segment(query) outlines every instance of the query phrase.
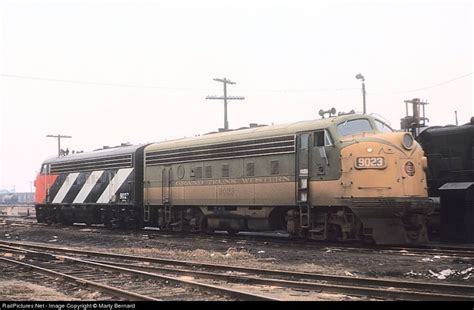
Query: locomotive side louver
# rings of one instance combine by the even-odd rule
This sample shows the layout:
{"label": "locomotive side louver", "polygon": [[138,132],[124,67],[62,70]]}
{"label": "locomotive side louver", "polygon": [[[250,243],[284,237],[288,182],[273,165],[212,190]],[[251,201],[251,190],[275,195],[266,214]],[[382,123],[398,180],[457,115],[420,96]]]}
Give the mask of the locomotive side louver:
{"label": "locomotive side louver", "polygon": [[65,162],[51,163],[51,174],[74,172],[83,171],[104,170],[119,169],[132,167],[132,157],[131,153],[126,155],[119,155],[102,158],[69,161]]}
{"label": "locomotive side louver", "polygon": [[249,140],[230,143],[224,143],[209,145],[182,148],[163,151],[154,151],[146,154],[146,165],[157,165],[197,161],[235,158],[255,156],[274,155],[276,154],[295,153],[295,139],[294,135],[284,136],[269,138]]}

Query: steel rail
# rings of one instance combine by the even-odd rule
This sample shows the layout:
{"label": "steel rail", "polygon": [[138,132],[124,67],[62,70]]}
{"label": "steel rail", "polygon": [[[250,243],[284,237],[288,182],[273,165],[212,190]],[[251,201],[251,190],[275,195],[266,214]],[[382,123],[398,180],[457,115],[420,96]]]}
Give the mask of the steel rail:
{"label": "steel rail", "polygon": [[[252,235],[241,235],[235,236],[223,235],[227,238],[251,238],[257,241],[270,241],[287,245],[308,246],[318,248],[336,247],[344,250],[373,251],[395,253],[402,251],[406,251],[416,255],[440,255],[461,256],[474,257],[474,248],[432,245],[406,246],[407,247],[393,246],[386,246],[382,245],[374,246],[354,246],[354,244],[334,243],[315,243],[310,240],[295,239],[287,237]],[[24,216],[18,216],[18,221],[11,221],[17,223],[24,222],[40,226],[49,226],[45,223],[39,223],[27,220],[31,218]],[[186,233],[166,232],[166,234],[180,236],[186,235]],[[204,238],[211,238],[220,237],[221,235],[205,236]],[[94,226],[93,229],[107,229],[106,227]],[[7,218],[11,216],[0,215],[0,218]],[[192,236],[196,238],[203,238],[202,236],[196,235]],[[152,231],[159,236],[160,232]]]}
{"label": "steel rail", "polygon": [[[248,284],[272,285],[276,286],[301,289],[325,291],[335,293],[345,293],[349,295],[378,297],[381,298],[390,298],[404,300],[414,300],[437,301],[441,300],[452,301],[459,301],[474,300],[474,296],[470,295],[466,295],[448,294],[439,292],[433,293],[416,291],[418,292],[409,291],[395,290],[392,285],[384,288],[376,287],[370,287],[352,286],[322,283],[289,280],[283,279],[274,279],[257,277],[242,275],[234,275],[210,272],[161,267],[132,265],[124,263],[110,262],[102,262],[109,265],[122,266],[132,269],[145,270],[152,272],[178,274],[190,276],[197,276],[202,278],[215,279],[222,279],[231,282],[242,282]],[[438,286],[434,289],[440,289]]]}
{"label": "steel rail", "polygon": [[[451,300],[450,298],[468,300],[474,300],[474,286],[469,286],[457,284],[452,284],[430,283],[410,281],[402,281],[372,278],[355,278],[351,277],[289,271],[277,270],[271,270],[224,265],[210,264],[195,262],[137,256],[109,253],[98,253],[90,251],[72,249],[66,248],[48,247],[39,245],[23,244],[15,242],[6,242],[0,241],[0,243],[7,243],[13,245],[23,245],[46,250],[100,257],[122,259],[161,264],[180,266],[186,266],[196,268],[201,268],[239,272],[261,275],[268,275],[280,277],[331,282],[337,285],[350,285],[353,290],[361,285],[376,287],[387,287],[403,289],[413,289],[429,291],[435,290],[438,292],[433,300],[444,300],[439,298],[442,297]],[[445,294],[449,292],[453,294]]]}
{"label": "steel rail", "polygon": [[0,257],[0,261],[3,261],[7,263],[17,265],[28,268],[34,271],[45,275],[51,277],[57,278],[57,277],[61,278],[66,281],[82,285],[96,289],[100,291],[105,292],[117,297],[124,298],[128,298],[133,300],[146,301],[161,301],[158,299],[130,292],[116,288],[111,286],[105,285],[92,281],[69,275],[59,272],[31,264],[26,263],[2,257]]}
{"label": "steel rail", "polygon": [[194,288],[201,290],[211,291],[216,293],[221,294],[238,299],[257,301],[280,301],[280,299],[270,297],[258,294],[207,284],[197,282],[189,280],[181,279],[160,274],[146,272],[118,266],[107,263],[80,259],[62,255],[56,255],[28,250],[21,249],[4,246],[0,246],[0,247],[7,251],[19,251],[23,250],[30,257],[51,258],[71,261],[89,266],[99,267],[106,270],[117,271],[134,275],[153,280],[163,280]]}
{"label": "steel rail", "polygon": [[140,276],[144,278],[155,280],[157,279],[161,280],[165,280],[201,290],[210,291],[239,299],[254,301],[280,301],[280,299],[270,297],[258,294],[223,287],[189,280],[181,279],[161,274],[152,273],[113,265],[109,263],[97,262],[87,260],[83,260],[66,256],[57,256],[64,259],[88,265],[95,266],[114,271],[118,271]]}
{"label": "steel rail", "polygon": [[467,256],[471,257],[474,256],[474,248],[460,247],[444,247],[446,248],[440,247],[431,246],[429,247],[392,247],[382,248],[382,251],[386,251],[395,252],[405,251],[409,253],[414,253],[424,255],[439,255],[462,256]]}

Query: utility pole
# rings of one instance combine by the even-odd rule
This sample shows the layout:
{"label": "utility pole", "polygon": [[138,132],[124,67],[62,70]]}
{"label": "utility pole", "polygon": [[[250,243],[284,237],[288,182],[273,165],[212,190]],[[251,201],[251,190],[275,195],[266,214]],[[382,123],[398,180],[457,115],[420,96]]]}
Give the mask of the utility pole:
{"label": "utility pole", "polygon": [[63,135],[57,134],[59,135],[49,135],[45,136],[48,137],[57,138],[58,140],[58,157],[61,156],[61,151],[60,142],[61,138],[72,138],[72,136]]}
{"label": "utility pole", "polygon": [[458,121],[457,110],[453,111],[455,112],[455,121],[457,127],[458,125]]}
{"label": "utility pole", "polygon": [[230,100],[244,100],[245,98],[241,96],[227,96],[227,84],[232,84],[230,85],[237,84],[225,78],[222,79],[216,78],[215,77],[214,81],[222,82],[224,87],[224,96],[207,96],[206,99],[215,99],[224,100],[224,129],[227,130],[229,126],[228,127],[227,112],[227,101]]}
{"label": "utility pole", "polygon": [[365,81],[365,77],[361,74],[360,73],[356,75],[356,79],[358,79],[362,80],[362,85],[363,103],[363,114],[366,114],[366,98]]}

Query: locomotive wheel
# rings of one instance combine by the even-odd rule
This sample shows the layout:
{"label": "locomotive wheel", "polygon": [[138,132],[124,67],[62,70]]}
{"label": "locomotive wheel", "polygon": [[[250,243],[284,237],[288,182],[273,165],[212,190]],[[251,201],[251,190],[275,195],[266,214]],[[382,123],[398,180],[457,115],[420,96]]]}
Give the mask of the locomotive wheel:
{"label": "locomotive wheel", "polygon": [[73,222],[69,219],[65,217],[64,216],[60,222],[61,223],[66,226],[72,226],[73,224]]}
{"label": "locomotive wheel", "polygon": [[102,210],[100,217],[101,217],[100,220],[101,223],[104,224],[105,227],[109,229],[112,229],[112,225],[110,217],[108,216],[104,210]]}
{"label": "locomotive wheel", "polygon": [[332,225],[330,224],[327,230],[327,235],[326,240],[331,241],[337,241],[341,239],[342,237],[342,232],[339,226],[337,225]]}
{"label": "locomotive wheel", "polygon": [[420,231],[421,230],[407,230],[406,234],[409,239],[413,241],[415,241],[419,239],[421,234]]}
{"label": "locomotive wheel", "polygon": [[364,245],[375,245],[376,243],[374,239],[373,238],[373,237],[366,236],[362,236],[361,241]]}
{"label": "locomotive wheel", "polygon": [[200,220],[199,227],[200,232],[208,234],[210,234],[214,233],[214,229],[210,229],[208,226],[208,222],[207,217],[203,216],[202,216]]}
{"label": "locomotive wheel", "polygon": [[234,236],[239,232],[238,230],[230,229],[228,230],[227,231],[228,235],[233,236]]}
{"label": "locomotive wheel", "polygon": [[213,234],[215,231],[215,229],[207,228],[204,230],[203,231],[204,233],[209,234]]}

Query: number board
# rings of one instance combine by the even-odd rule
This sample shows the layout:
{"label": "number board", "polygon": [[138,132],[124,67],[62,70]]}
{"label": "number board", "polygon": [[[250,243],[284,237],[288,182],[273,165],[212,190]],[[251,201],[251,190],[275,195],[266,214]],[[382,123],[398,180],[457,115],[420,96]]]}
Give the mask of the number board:
{"label": "number board", "polygon": [[356,159],[356,163],[355,167],[358,169],[382,169],[386,167],[385,161],[384,157],[357,157]]}

